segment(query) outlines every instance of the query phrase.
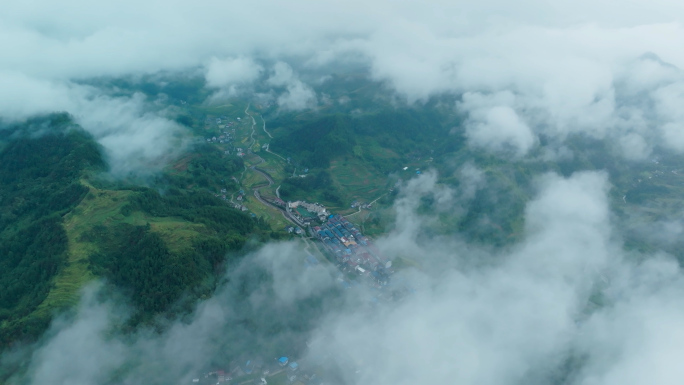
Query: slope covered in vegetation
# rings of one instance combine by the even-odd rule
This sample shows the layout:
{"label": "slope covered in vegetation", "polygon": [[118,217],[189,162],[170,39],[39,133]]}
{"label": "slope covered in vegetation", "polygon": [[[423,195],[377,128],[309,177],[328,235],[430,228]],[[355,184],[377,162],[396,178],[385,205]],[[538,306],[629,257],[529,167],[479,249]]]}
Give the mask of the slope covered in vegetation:
{"label": "slope covered in vegetation", "polygon": [[158,189],[103,181],[97,177],[106,167],[99,147],[93,138],[73,123],[68,115],[60,114],[36,119],[0,130],[2,142],[0,149],[0,288],[0,347],[39,336],[57,311],[76,303],[80,288],[93,278],[101,277],[127,294],[137,309],[133,323],[150,321],[159,314],[179,311],[213,289],[218,275],[227,261],[236,258],[250,239],[263,240],[269,236],[270,230],[264,222],[234,209],[206,190],[209,179],[226,178],[242,167],[236,162],[218,162],[209,150],[189,161],[188,172],[162,175],[153,185],[163,186],[163,196]]}
{"label": "slope covered in vegetation", "polygon": [[98,147],[89,135],[71,124],[69,117],[65,115],[55,115],[47,118],[30,121],[23,125],[0,131],[3,143],[0,153],[0,288],[0,346],[16,338],[35,335],[44,329],[50,317],[46,314],[36,317],[29,316],[46,298],[51,288],[53,279],[62,269],[67,258],[68,240],[62,224],[64,215],[75,207],[89,191],[78,180],[85,171],[103,169],[103,163]]}

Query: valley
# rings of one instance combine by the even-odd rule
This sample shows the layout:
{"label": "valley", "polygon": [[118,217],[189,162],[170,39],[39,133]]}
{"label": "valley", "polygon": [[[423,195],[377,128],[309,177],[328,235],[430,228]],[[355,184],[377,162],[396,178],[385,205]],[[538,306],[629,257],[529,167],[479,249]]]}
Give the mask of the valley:
{"label": "valley", "polygon": [[[386,239],[402,234],[436,244],[452,238],[476,247],[502,252],[524,240],[526,207],[535,195],[538,181],[551,174],[567,177],[589,171],[603,172],[610,182],[609,203],[625,238],[624,249],[635,252],[663,250],[684,261],[684,241],[662,242],[656,235],[641,231],[646,226],[671,224],[684,206],[679,198],[684,192],[683,157],[661,149],[645,162],[627,162],[614,157],[610,143],[579,135],[566,140],[574,156],[555,161],[534,153],[523,159],[479,151],[466,146],[460,118],[446,112],[450,97],[421,106],[391,106],[382,97],[366,95],[366,111],[349,110],[345,103],[303,112],[287,112],[255,99],[234,97],[219,103],[189,103],[171,99],[165,107],[185,136],[185,146],[154,174],[109,175],[103,150],[67,115],[50,115],[6,129],[0,156],[7,161],[1,172],[6,181],[2,204],[2,234],[7,255],[23,253],[37,257],[33,265],[22,264],[21,258],[6,259],[4,279],[21,275],[25,281],[10,281],[13,295],[0,298],[0,334],[3,348],[37,340],[56,316],[76,309],[84,289],[96,282],[123,297],[133,310],[121,328],[126,333],[164,326],[188,317],[220,291],[237,284],[238,299],[231,297],[248,315],[231,320],[242,346],[216,346],[221,351],[194,369],[199,383],[261,383],[310,383],[352,374],[364,366],[353,357],[345,357],[344,374],[305,360],[307,337],[327,308],[355,292],[357,306],[368,311],[404,301],[422,290],[405,278],[404,273],[430,271],[440,267],[413,251],[396,249],[387,255]],[[276,278],[280,268],[296,280],[323,273],[326,289],[284,306],[271,292],[268,307],[290,306],[287,318],[264,316],[270,309],[251,309],[250,299]],[[279,268],[266,268],[252,259],[273,244],[292,248]],[[48,172],[37,171],[44,161],[29,154],[47,154],[56,166]],[[48,127],[47,135],[39,140],[21,136],[38,126]],[[299,363],[296,368],[280,366],[276,359],[284,354]],[[298,331],[273,343],[268,339],[285,329]],[[407,203],[418,226],[403,222]],[[373,84],[361,89],[382,94]],[[244,362],[260,363],[250,370]],[[602,303],[597,294],[591,306]],[[9,368],[4,376],[22,369]],[[49,244],[55,251],[39,249]],[[141,91],[132,85],[130,93]]]}

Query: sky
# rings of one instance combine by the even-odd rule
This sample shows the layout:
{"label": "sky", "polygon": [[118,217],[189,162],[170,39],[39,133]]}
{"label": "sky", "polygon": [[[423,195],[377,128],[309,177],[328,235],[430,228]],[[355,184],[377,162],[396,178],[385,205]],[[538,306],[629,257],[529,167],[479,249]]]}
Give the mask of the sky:
{"label": "sky", "polygon": [[[276,103],[284,110],[306,110],[324,101],[306,75],[334,65],[364,65],[371,80],[382,82],[404,103],[419,105],[433,96],[454,95],[453,113],[463,114],[467,144],[482,151],[520,158],[533,154],[545,137],[549,156],[561,157],[565,138],[578,133],[609,141],[619,156],[632,161],[648,160],[657,147],[684,153],[684,50],[684,3],[664,0],[458,1],[252,1],[238,4],[224,1],[22,1],[8,0],[0,14],[0,118],[15,122],[40,113],[67,111],[104,146],[115,175],[161,168],[166,160],[189,145],[183,130],[155,100],[140,94],[118,98],[82,81],[99,77],[134,76],[170,71],[200,72],[216,98],[246,94],[260,78],[274,90]],[[456,235],[428,242],[413,235],[431,219],[418,212],[420,197],[429,196],[446,206],[460,211],[477,190],[488,188],[482,172],[471,165],[458,171],[464,183],[456,190],[439,185],[433,172],[406,182],[395,205],[397,226],[377,243],[389,257],[409,253],[428,268],[406,271],[401,278],[417,290],[405,301],[368,308],[357,303],[371,294],[354,291],[343,295],[339,308],[326,308],[313,332],[304,336],[311,343],[304,359],[361,370],[341,370],[349,384],[558,384],[607,385],[678,384],[683,374],[678,359],[684,352],[684,281],[676,260],[662,252],[636,256],[626,250],[609,205],[610,183],[605,172],[583,172],[565,178],[551,173],[538,177],[534,197],[526,207],[524,237],[510,249],[494,251],[467,243]],[[123,305],[98,300],[98,287],[87,288],[76,316],[59,319],[33,354],[25,384],[100,384],[120,364],[134,358],[155,357],[168,371],[163,375],[182,380],[223,347],[262,336],[219,333],[235,318],[232,305],[240,302],[229,284],[199,306],[187,323],[172,324],[162,336],[143,331],[125,340],[108,334]],[[335,273],[322,267],[301,280],[279,274],[272,283],[284,308],[272,310],[256,290],[248,307],[255,314],[289,314],[287,305],[329,289]],[[277,275],[284,262],[298,254],[293,244],[271,244],[247,258],[245,264],[255,263]],[[121,384],[137,384],[145,376],[135,369]],[[338,363],[331,351],[350,358]]]}

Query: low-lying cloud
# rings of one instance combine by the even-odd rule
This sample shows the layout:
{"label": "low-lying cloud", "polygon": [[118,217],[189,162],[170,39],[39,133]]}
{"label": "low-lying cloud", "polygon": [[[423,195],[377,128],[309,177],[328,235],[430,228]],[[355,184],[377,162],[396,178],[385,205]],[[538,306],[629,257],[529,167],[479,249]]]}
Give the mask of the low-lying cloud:
{"label": "low-lying cloud", "polygon": [[67,112],[102,145],[109,162],[111,175],[126,176],[130,174],[145,175],[156,172],[165,166],[165,162],[182,153],[189,141],[184,128],[165,115],[165,111],[158,108],[152,108],[154,101],[139,93],[126,97],[115,97],[107,95],[95,87],[68,82],[33,79],[20,74],[0,74],[0,98],[4,97],[0,114],[6,121],[17,122],[31,116],[56,112]]}
{"label": "low-lying cloud", "polygon": [[[214,297],[199,304],[194,314],[185,321],[168,325],[162,335],[144,330],[128,336],[119,335],[115,327],[125,313],[110,302],[101,303],[88,288],[75,318],[58,319],[34,355],[25,377],[13,379],[12,384],[58,383],[62,384],[101,383],[116,373],[114,384],[135,384],[158,380],[187,383],[200,371],[225,365],[225,356],[248,357],[288,354],[310,365],[320,365],[325,373],[335,373],[346,384],[394,384],[427,383],[488,384],[551,383],[578,384],[676,384],[682,376],[678,361],[684,280],[677,262],[663,252],[639,256],[624,251],[609,208],[607,174],[600,172],[579,172],[566,179],[551,173],[537,179],[537,196],[526,206],[524,240],[508,248],[491,252],[456,237],[420,237],[420,226],[411,226],[413,232],[400,227],[377,243],[389,257],[409,254],[421,267],[398,270],[387,290],[404,290],[400,300],[387,299],[382,292],[362,286],[345,290],[341,298],[337,273],[331,266],[302,267],[305,252],[294,243],[271,244],[249,256],[229,273]],[[465,193],[435,186],[435,174],[427,173],[405,184],[396,206],[401,221],[425,222],[424,214],[417,214],[418,203],[425,194],[458,197]],[[301,308],[312,298],[323,299],[316,308]],[[246,319],[256,324],[245,328]]]}
{"label": "low-lying cloud", "polygon": [[311,87],[302,82],[294,72],[291,66],[283,62],[278,62],[274,65],[272,75],[267,79],[267,84],[278,87],[284,87],[285,91],[277,98],[277,102],[280,108],[287,110],[300,110],[313,107],[317,104],[316,94]]}
{"label": "low-lying cloud", "polygon": [[[678,324],[684,315],[680,308],[684,281],[676,261],[665,255],[654,255],[639,263],[623,251],[612,224],[607,195],[609,187],[605,173],[578,173],[565,180],[552,174],[540,179],[538,196],[526,207],[526,239],[510,251],[499,253],[492,263],[472,263],[472,258],[482,258],[482,251],[455,239],[438,241],[407,237],[406,231],[390,234],[386,243],[397,249],[407,249],[425,268],[420,271],[403,272],[417,291],[400,302],[391,302],[363,311],[333,313],[320,329],[311,352],[312,359],[329,355],[349,357],[342,370],[349,384],[400,384],[423,383],[491,384],[546,383],[587,384],[675,384],[680,377],[680,365],[666,357],[676,357],[679,349],[668,338],[679,339]],[[415,196],[401,199],[418,199],[424,192],[408,189]],[[428,175],[422,181],[430,185]]]}
{"label": "low-lying cloud", "polygon": [[423,2],[413,1],[398,4],[384,0],[370,2],[323,2],[316,4],[295,0],[279,6],[258,1],[237,7],[212,0],[199,5],[173,1],[163,6],[144,0],[95,5],[71,1],[55,6],[45,1],[28,5],[17,1],[7,3],[0,22],[0,41],[7,50],[0,61],[0,101],[0,115],[26,116],[37,110],[72,107],[59,101],[74,80],[105,76],[120,76],[204,67],[208,86],[218,90],[214,97],[222,98],[243,94],[263,71],[271,72],[268,84],[280,89],[275,97],[281,109],[296,110],[315,107],[319,99],[312,88],[292,73],[363,62],[371,79],[382,82],[409,103],[428,101],[432,96],[446,94],[464,98],[455,109],[467,115],[469,142],[496,153],[525,155],[538,145],[540,136],[549,137],[554,145],[575,133],[612,141],[615,151],[634,161],[647,158],[657,146],[684,152],[683,117],[679,110],[684,59],[677,43],[684,34],[681,24],[684,8],[666,1],[616,6],[608,2],[556,2],[554,6],[531,0],[512,5],[498,0],[453,4],[443,0],[429,5],[440,12],[428,12]]}
{"label": "low-lying cloud", "polygon": [[[507,2],[496,0],[469,2],[310,2],[295,0],[280,5],[257,1],[237,5],[224,2],[153,2],[137,0],[113,3],[8,1],[0,17],[0,117],[17,121],[39,113],[69,111],[106,149],[114,175],[158,169],[183,148],[185,131],[142,94],[118,97],[79,81],[104,76],[122,76],[202,68],[207,85],[220,97],[246,94],[260,80],[283,110],[314,108],[320,100],[313,85],[303,81],[306,71],[354,62],[367,64],[369,79],[381,82],[407,103],[424,103],[434,96],[448,95],[456,99],[452,112],[463,115],[466,137],[470,146],[504,156],[524,157],[546,142],[547,154],[572,157],[562,141],[575,134],[608,141],[618,155],[636,161],[649,158],[658,147],[684,152],[684,55],[678,43],[684,39],[683,5],[665,1],[616,5],[607,1]],[[122,338],[116,330],[118,307],[86,292],[75,318],[58,319],[34,354],[25,376],[10,383],[102,384],[115,373],[119,384],[133,384],[154,381],[185,381],[225,352],[287,347],[341,373],[348,384],[460,383],[476,384],[562,383],[567,384],[675,384],[683,377],[679,363],[684,285],[679,265],[663,251],[646,254],[625,251],[608,204],[609,180],[603,172],[586,172],[564,178],[551,174],[538,179],[538,194],[527,206],[522,242],[496,252],[464,241],[459,235],[430,238],[421,233],[423,226],[439,219],[420,212],[420,198],[429,195],[444,206],[456,208],[482,186],[476,169],[463,169],[465,184],[455,191],[438,183],[437,175],[429,173],[406,184],[395,208],[398,220],[393,232],[377,243],[389,257],[408,256],[421,266],[399,271],[394,282],[411,292],[402,299],[363,307],[375,293],[361,288],[346,291],[342,300],[315,310],[316,317],[303,320],[295,303],[336,288],[336,271],[321,267],[302,271],[287,263],[303,253],[291,244],[271,244],[247,259],[209,301],[202,302],[186,322],[172,323],[161,336],[146,330]],[[255,266],[270,273],[272,282],[250,288],[246,296],[237,282],[257,282],[245,266]],[[256,331],[244,326],[247,318],[260,320]],[[310,350],[300,345],[310,339]]]}
{"label": "low-lying cloud", "polygon": [[[122,384],[163,383],[189,383],[203,372],[228,367],[231,361],[255,359],[270,355],[290,355],[304,349],[311,326],[329,306],[334,308],[336,301],[334,271],[331,266],[318,265],[305,267],[304,260],[306,253],[297,243],[273,243],[248,256],[225,275],[223,285],[214,293],[213,297],[199,304],[193,313],[183,321],[172,322],[159,320],[166,330],[162,334],[143,327],[133,334],[124,334],[119,330],[132,311],[113,296],[109,288],[100,284],[93,284],[85,288],[80,304],[74,315],[57,318],[31,356],[26,372],[9,380],[9,384],[83,384],[110,383]],[[329,301],[316,309],[303,302],[325,297]]]}

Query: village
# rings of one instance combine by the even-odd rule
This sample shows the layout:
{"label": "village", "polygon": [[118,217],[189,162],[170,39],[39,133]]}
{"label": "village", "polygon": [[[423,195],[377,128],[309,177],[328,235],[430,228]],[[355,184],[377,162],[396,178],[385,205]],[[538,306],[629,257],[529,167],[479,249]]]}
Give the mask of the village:
{"label": "village", "polygon": [[[289,159],[270,152],[267,143],[251,150],[257,144],[254,135],[254,122],[250,122],[251,126],[250,143],[237,139],[244,136],[248,118],[220,116],[208,118],[205,122],[207,129],[216,132],[206,139],[207,143],[217,145],[226,156],[232,154],[245,158],[245,171],[239,176],[230,177],[240,189],[231,193],[227,188],[222,188],[213,194],[236,209],[255,216],[255,210],[261,206],[280,214],[286,221],[285,231],[301,239],[307,245],[302,257],[303,268],[311,268],[325,261],[334,265],[339,271],[337,282],[344,291],[360,284],[377,291],[368,298],[371,305],[380,298],[392,299],[391,291],[397,289],[388,287],[393,273],[391,261],[381,253],[370,238],[366,236],[343,215],[333,213],[321,203],[302,200],[286,201],[280,198],[277,188],[274,194],[261,194],[260,189],[273,185],[274,180],[267,167],[261,168],[267,162],[257,154],[259,150],[268,152],[288,163]],[[233,361],[223,368],[204,372],[194,378],[191,383],[200,385],[219,384],[283,384],[316,385],[324,383],[324,373],[315,367],[309,367],[305,361],[286,356],[268,358],[258,357],[246,357]],[[358,210],[353,214],[372,209],[373,202],[366,203],[356,200],[347,207]],[[245,173],[258,174],[269,184],[250,184],[245,182]],[[302,174],[293,176],[306,177],[307,169]]]}
{"label": "village", "polygon": [[393,271],[391,270],[392,262],[382,255],[369,238],[365,236],[345,218],[339,215],[330,215],[326,223],[313,227],[313,232],[323,245],[325,249],[334,259],[337,265],[343,272],[348,273],[354,272],[369,279],[377,286],[386,286]]}
{"label": "village", "polygon": [[229,364],[227,369],[219,369],[203,373],[197,377],[192,379],[192,385],[250,384],[261,385],[279,385],[283,384],[304,385],[322,385],[324,382],[321,375],[312,370],[302,368],[299,363],[286,356],[281,356],[266,361],[260,358],[244,359],[239,361],[235,360]]}
{"label": "village", "polygon": [[[346,217],[331,213],[324,205],[300,200],[285,202],[278,194],[265,196],[260,193],[261,187],[252,187],[252,192],[256,201],[267,207],[280,213],[290,224],[285,227],[286,232],[302,237],[317,240],[321,248],[317,248],[322,255],[346,274],[352,273],[365,277],[374,285],[381,286],[386,285],[392,272],[391,267],[392,263],[383,256],[368,237],[364,236]],[[245,109],[245,121],[240,117],[230,118],[225,115],[205,118],[206,129],[219,131],[218,136],[214,135],[206,139],[207,142],[219,144],[227,155],[234,151],[237,156],[244,156],[248,153],[252,155],[251,146],[255,144],[254,138],[256,121],[248,112],[249,106]],[[245,212],[250,211],[246,204],[248,197],[245,188],[241,188],[235,193],[231,194],[223,188],[213,195],[222,199],[237,209]],[[247,118],[251,118],[251,133],[249,137],[252,141],[245,149],[236,146],[236,128],[247,127]],[[253,165],[245,170],[259,174],[268,181],[268,187],[274,184],[273,178],[266,169]],[[366,203],[355,200],[350,205],[351,209],[370,210],[374,202]],[[238,186],[242,184],[242,178],[231,177]],[[268,150],[268,143],[259,147]],[[268,134],[264,123],[264,133]],[[256,155],[262,163],[264,159]],[[275,155],[289,162],[288,159]]]}
{"label": "village", "polygon": [[[331,214],[320,204],[297,201],[283,203],[283,209],[297,211],[302,219],[307,218],[313,222],[312,213],[322,223],[306,227],[313,236],[307,237],[306,231],[299,227],[292,226],[293,231],[302,237],[317,240],[322,247],[322,255],[341,271],[337,280],[344,290],[365,282],[369,288],[383,291],[388,284],[393,273],[392,264],[375,246],[370,238],[364,235],[350,222],[344,217],[338,214]],[[325,373],[314,365],[307,365],[306,360],[298,360],[286,355],[265,360],[258,357],[232,361],[226,368],[205,372],[192,380],[193,384],[203,385],[240,384],[269,385],[267,384],[320,385],[325,384]],[[320,264],[320,260],[309,253],[302,253],[303,269],[312,268]],[[371,298],[371,305],[383,296],[377,295]],[[390,295],[384,297],[390,299]]]}

